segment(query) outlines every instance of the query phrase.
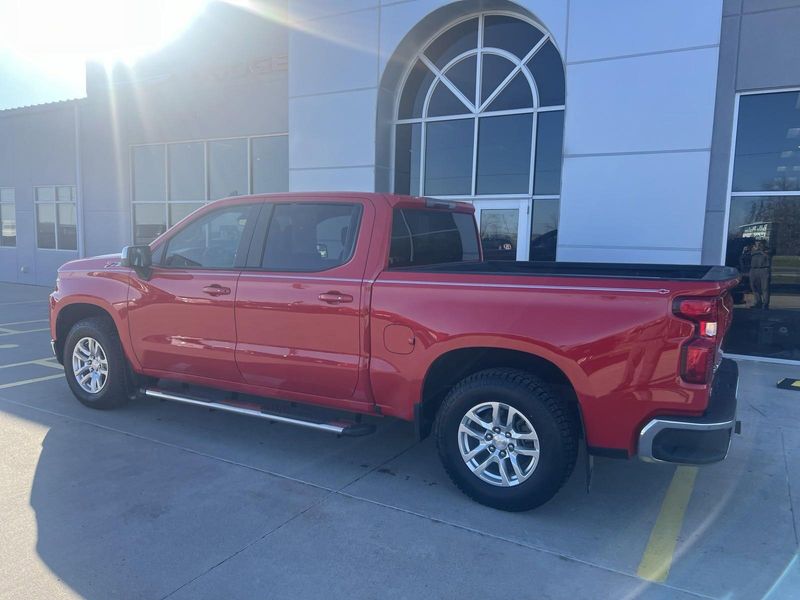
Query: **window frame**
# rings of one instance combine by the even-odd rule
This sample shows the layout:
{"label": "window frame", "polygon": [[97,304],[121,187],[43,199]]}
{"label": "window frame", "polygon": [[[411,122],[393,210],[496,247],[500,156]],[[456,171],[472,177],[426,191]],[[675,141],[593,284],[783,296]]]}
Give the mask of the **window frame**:
{"label": "window frame", "polygon": [[[0,192],[5,191],[11,191],[13,196],[13,200],[2,200],[2,195],[0,195],[0,206],[4,205],[11,206],[14,213],[15,232],[14,239],[14,245],[4,244],[2,240],[2,235],[0,231],[0,248],[17,248],[17,239],[18,235],[16,223],[16,188],[7,186],[0,186]],[[0,230],[2,227],[2,217],[0,212]]]}
{"label": "window frame", "polygon": [[[131,225],[130,234],[132,240],[136,240],[136,221],[135,206],[145,204],[163,206],[165,232],[172,228],[176,223],[170,225],[170,207],[174,205],[199,205],[203,206],[215,201],[210,199],[210,173],[209,162],[210,158],[209,144],[213,142],[237,140],[245,140],[247,152],[247,191],[241,195],[253,195],[253,139],[283,137],[288,139],[288,132],[279,132],[238,136],[228,136],[216,138],[205,138],[176,140],[130,144],[128,161],[129,177],[129,197]],[[171,145],[185,144],[188,143],[203,143],[203,184],[204,194],[202,199],[187,201],[174,201],[170,199],[170,172],[169,149]],[[157,146],[163,147],[164,161],[164,201],[135,201],[135,185],[134,158],[135,148]]]}
{"label": "window frame", "polygon": [[[210,210],[186,222],[179,228],[175,228],[163,242],[152,248],[152,253],[154,257],[158,252],[158,262],[154,262],[153,266],[165,271],[217,271],[222,272],[239,271],[243,269],[252,240],[254,230],[260,214],[263,209],[263,203],[254,202],[237,204],[228,204]],[[213,218],[214,214],[240,207],[249,207],[250,211],[238,246],[234,264],[230,267],[192,266],[176,266],[165,264],[167,257],[170,243],[177,235],[200,219]]]}
{"label": "window frame", "polygon": [[[317,198],[310,198],[306,200],[295,200],[280,202],[269,201],[264,202],[264,206],[257,221],[256,230],[251,241],[244,270],[259,273],[276,273],[280,274],[291,273],[324,273],[350,265],[356,257],[366,210],[365,203],[353,198],[334,202],[322,201]],[[355,206],[359,208],[355,227],[351,254],[346,261],[323,269],[268,269],[262,266],[262,262],[266,246],[269,231],[275,212],[276,207],[280,205],[310,205],[308,204],[328,206]]]}
{"label": "window frame", "polygon": [[[77,185],[73,184],[48,184],[40,185],[38,184],[33,186],[34,216],[36,247],[37,251],[78,252],[79,238],[78,228]],[[59,248],[59,221],[58,205],[72,205],[75,211],[76,221],[76,248]],[[44,248],[39,245],[39,205],[54,205],[54,224],[55,228],[54,237],[55,248]],[[52,188],[54,193],[54,201],[40,201],[38,198],[38,189]],[[58,188],[72,188],[72,200],[68,201],[58,201]]]}
{"label": "window frame", "polygon": [[[560,199],[561,184],[558,193],[534,195],[538,116],[542,112],[566,111],[566,88],[564,105],[539,106],[539,95],[535,80],[526,65],[548,42],[552,43],[561,56],[564,69],[564,57],[553,36],[538,23],[519,14],[507,11],[487,11],[470,14],[449,23],[433,35],[428,40],[410,61],[401,79],[393,106],[390,142],[390,188],[396,194],[396,177],[397,129],[399,125],[420,125],[420,162],[418,166],[419,188],[417,195],[452,200],[512,199],[521,197],[551,199]],[[531,136],[531,150],[528,189],[523,192],[477,194],[477,164],[480,122],[482,118],[518,114],[533,114]],[[471,185],[469,194],[437,195],[426,193],[425,186],[426,140],[428,123],[459,119],[473,119],[473,132]],[[476,102],[472,103],[442,74],[467,57],[477,55],[478,61],[476,72],[476,92],[482,88],[482,58],[484,54],[498,55],[512,62],[515,66],[503,82],[485,99],[476,97]],[[483,46],[484,22],[486,16],[507,16],[527,23],[539,30],[543,36],[522,59],[506,50]],[[446,32],[461,23],[478,18],[478,46],[456,56],[440,69],[425,55],[426,50]],[[399,113],[402,95],[418,60],[435,76],[427,90],[420,117],[400,118]],[[518,73],[523,74],[531,87],[533,98],[533,106],[528,108],[492,111],[487,110],[491,104],[507,87]],[[426,115],[433,93],[440,82],[465,104],[463,113],[432,117]],[[564,142],[562,133],[561,171],[563,175]]]}
{"label": "window frame", "polygon": [[792,191],[772,191],[766,190],[733,192],[733,181],[736,152],[736,145],[740,116],[740,101],[743,96],[747,96],[786,93],[800,93],[800,85],[782,88],[751,90],[736,93],[735,97],[729,155],[728,174],[725,203],[725,211],[723,223],[721,251],[719,256],[720,264],[725,264],[728,246],[728,232],[733,198],[740,197],[769,197],[786,196],[797,197],[800,202],[800,189]]}

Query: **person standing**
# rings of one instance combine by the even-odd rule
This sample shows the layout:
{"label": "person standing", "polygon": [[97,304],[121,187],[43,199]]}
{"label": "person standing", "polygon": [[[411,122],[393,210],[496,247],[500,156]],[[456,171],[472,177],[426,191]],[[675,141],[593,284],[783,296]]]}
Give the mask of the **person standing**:
{"label": "person standing", "polygon": [[754,308],[768,309],[770,300],[770,274],[771,258],[762,240],[756,240],[750,254],[750,269],[749,276],[751,289],[755,299]]}

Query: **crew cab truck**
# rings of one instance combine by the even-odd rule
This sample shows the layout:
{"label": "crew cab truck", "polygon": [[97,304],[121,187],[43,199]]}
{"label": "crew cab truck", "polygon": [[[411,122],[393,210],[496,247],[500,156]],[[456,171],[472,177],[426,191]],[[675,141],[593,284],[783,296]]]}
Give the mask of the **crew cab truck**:
{"label": "crew cab truck", "polygon": [[455,484],[474,500],[503,510],[530,510],[553,497],[572,472],[581,443],[593,455],[695,464],[719,461],[726,456],[736,421],[737,364],[721,357],[720,344],[731,320],[731,290],[739,280],[732,268],[700,266],[484,261],[471,204],[383,194],[351,193],[311,193],[237,197],[214,202],[194,212],[149,245],[128,246],[120,254],[72,261],[61,267],[49,307],[53,348],[74,394],[86,407],[111,409],[138,395],[217,408],[349,435],[370,433],[370,425],[356,417],[346,423],[298,416],[286,407],[306,405],[413,421],[421,438],[433,432],[442,463]]}

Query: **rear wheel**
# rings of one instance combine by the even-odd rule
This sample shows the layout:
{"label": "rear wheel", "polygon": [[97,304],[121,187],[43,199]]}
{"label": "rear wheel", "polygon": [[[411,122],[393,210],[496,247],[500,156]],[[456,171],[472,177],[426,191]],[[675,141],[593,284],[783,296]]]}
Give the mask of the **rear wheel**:
{"label": "rear wheel", "polygon": [[566,481],[574,469],[578,445],[578,423],[575,412],[542,381],[530,373],[509,369],[489,369],[466,378],[451,390],[437,415],[436,438],[440,457],[450,477],[463,492],[480,503],[503,510],[520,511],[534,508],[550,500]]}
{"label": "rear wheel", "polygon": [[127,401],[126,386],[126,365],[120,342],[113,322],[106,318],[93,317],[80,321],[73,326],[68,335],[64,347],[63,363],[68,384],[76,398],[86,406],[97,409],[111,409],[122,405]]}

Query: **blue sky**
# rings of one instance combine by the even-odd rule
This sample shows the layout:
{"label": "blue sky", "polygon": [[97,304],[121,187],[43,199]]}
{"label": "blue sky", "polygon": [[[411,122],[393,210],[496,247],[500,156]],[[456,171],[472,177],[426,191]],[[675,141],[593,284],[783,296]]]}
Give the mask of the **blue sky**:
{"label": "blue sky", "polygon": [[80,56],[62,61],[57,74],[6,49],[0,51],[0,109],[43,103],[84,96],[85,92],[84,61]]}

